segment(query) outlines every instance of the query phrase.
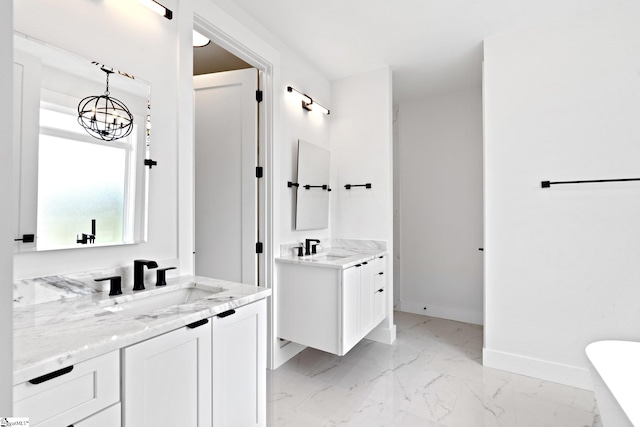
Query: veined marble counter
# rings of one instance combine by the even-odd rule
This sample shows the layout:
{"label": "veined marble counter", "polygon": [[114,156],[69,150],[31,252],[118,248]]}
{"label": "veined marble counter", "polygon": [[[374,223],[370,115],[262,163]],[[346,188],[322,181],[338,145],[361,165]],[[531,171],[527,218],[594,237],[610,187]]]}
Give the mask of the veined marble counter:
{"label": "veined marble counter", "polygon": [[600,341],[587,345],[586,352],[592,366],[592,376],[595,388],[596,397],[604,427],[640,426],[640,406],[638,402],[640,394],[640,342],[620,341]]}
{"label": "veined marble counter", "polygon": [[[127,315],[126,311],[114,312],[104,310],[105,301],[115,297],[109,297],[107,292],[97,292],[56,301],[14,308],[14,384],[18,384],[39,376],[148,339],[179,328],[194,322],[265,298],[271,295],[270,289],[220,280],[193,276],[185,276],[168,280],[166,287],[159,288],[147,285],[147,289],[136,293],[146,292],[150,295],[165,292],[169,289],[175,289],[193,286],[204,289],[213,287],[226,289],[210,298],[150,311],[142,315]],[[134,292],[129,288],[116,298],[134,299]]]}
{"label": "veined marble counter", "polygon": [[350,248],[338,247],[327,248],[324,252],[312,255],[300,256],[284,256],[276,258],[276,262],[326,268],[337,268],[342,269],[352,267],[357,264],[360,264],[387,254],[386,250],[373,246],[369,247]]}

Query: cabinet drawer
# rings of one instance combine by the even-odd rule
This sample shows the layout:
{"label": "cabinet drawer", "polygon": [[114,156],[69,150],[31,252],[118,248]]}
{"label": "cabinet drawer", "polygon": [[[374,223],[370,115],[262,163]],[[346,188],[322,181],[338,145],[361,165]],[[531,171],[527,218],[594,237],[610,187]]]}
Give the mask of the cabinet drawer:
{"label": "cabinet drawer", "polygon": [[376,326],[386,317],[386,288],[379,288],[374,294],[374,322]]}
{"label": "cabinet drawer", "polygon": [[119,401],[119,352],[115,351],[75,365],[71,371],[36,384],[29,382],[19,384],[13,387],[14,403],[14,413],[16,417],[29,417],[31,426],[43,427],[66,426],[83,419]]}
{"label": "cabinet drawer", "polygon": [[121,407],[120,403],[118,403],[100,412],[70,426],[69,427],[121,427]]}

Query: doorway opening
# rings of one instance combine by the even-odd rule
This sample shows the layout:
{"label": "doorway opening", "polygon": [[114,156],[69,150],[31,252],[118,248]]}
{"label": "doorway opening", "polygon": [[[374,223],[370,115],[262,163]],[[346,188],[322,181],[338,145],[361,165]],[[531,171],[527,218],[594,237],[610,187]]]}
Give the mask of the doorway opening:
{"label": "doorway opening", "polygon": [[209,39],[209,43],[202,47],[194,47],[194,115],[195,119],[194,164],[195,189],[194,268],[196,275],[262,286],[266,286],[266,180],[263,176],[266,156],[266,111],[262,93],[271,66],[257,59],[249,52],[227,40],[196,18],[194,29]]}

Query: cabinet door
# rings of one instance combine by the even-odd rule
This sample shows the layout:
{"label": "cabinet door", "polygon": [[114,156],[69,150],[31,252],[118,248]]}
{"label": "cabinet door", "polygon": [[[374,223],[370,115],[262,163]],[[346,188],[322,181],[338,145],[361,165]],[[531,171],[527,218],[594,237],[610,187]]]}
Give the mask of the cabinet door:
{"label": "cabinet door", "polygon": [[160,426],[207,427],[211,426],[211,324],[207,323],[194,328],[185,327],[123,349],[123,426],[128,427],[155,427]]}
{"label": "cabinet door", "polygon": [[360,294],[360,288],[361,266],[355,266],[343,270],[342,285],[342,343],[341,350],[339,355],[344,355],[362,338],[360,324],[360,311],[361,307]]}
{"label": "cabinet door", "polygon": [[374,324],[374,281],[375,261],[362,262],[360,284],[360,336],[363,337],[371,331],[375,325]]}
{"label": "cabinet door", "polygon": [[212,357],[212,414],[214,427],[266,427],[266,301],[262,300],[222,314],[212,319],[213,352]]}

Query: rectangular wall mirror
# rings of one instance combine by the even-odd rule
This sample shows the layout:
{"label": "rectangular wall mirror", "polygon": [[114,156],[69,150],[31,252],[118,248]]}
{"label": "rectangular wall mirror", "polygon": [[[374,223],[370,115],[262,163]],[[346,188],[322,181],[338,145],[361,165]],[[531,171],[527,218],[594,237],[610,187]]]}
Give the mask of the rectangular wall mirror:
{"label": "rectangular wall mirror", "polygon": [[298,182],[296,202],[295,229],[301,230],[324,229],[328,228],[330,184],[330,151],[305,141],[298,140],[297,184]]}
{"label": "rectangular wall mirror", "polygon": [[[149,155],[150,121],[150,84],[124,72],[68,52],[17,32],[14,36],[14,160],[14,235],[16,252],[77,248],[138,243],[146,240],[148,171],[143,162]],[[85,127],[94,128],[91,134],[79,121],[79,104],[89,96],[93,100],[108,93],[110,101],[114,98],[125,106],[124,111],[116,108],[104,113],[100,103],[89,104],[85,109]]]}

